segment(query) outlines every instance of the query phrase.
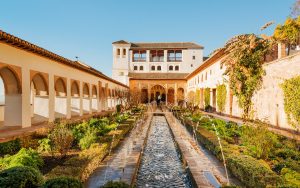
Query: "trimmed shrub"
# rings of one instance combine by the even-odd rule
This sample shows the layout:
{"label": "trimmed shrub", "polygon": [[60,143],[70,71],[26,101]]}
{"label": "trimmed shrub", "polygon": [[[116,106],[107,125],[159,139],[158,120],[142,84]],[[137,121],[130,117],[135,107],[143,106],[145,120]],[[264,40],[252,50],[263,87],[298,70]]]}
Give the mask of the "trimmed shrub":
{"label": "trimmed shrub", "polygon": [[96,130],[92,128],[88,128],[87,132],[84,135],[80,140],[79,143],[80,148],[83,149],[88,149],[91,145],[92,144],[96,142],[97,140],[97,132]]}
{"label": "trimmed shrub", "polygon": [[39,156],[38,152],[30,148],[29,149],[23,148],[16,154],[11,156],[9,155],[8,155],[0,159],[0,165],[1,169],[5,169],[17,166],[24,166],[31,167],[35,169],[36,169],[40,168],[43,164],[44,163],[42,158]]}
{"label": "trimmed shrub", "polygon": [[220,112],[222,113],[225,109],[226,100],[226,96],[227,90],[226,92],[226,87],[223,83],[222,85],[218,85],[216,91],[218,92],[216,93],[217,97],[216,95],[217,101],[217,105],[219,109]]}
{"label": "trimmed shrub", "polygon": [[50,139],[53,146],[53,150],[58,152],[62,155],[60,156],[65,156],[71,147],[72,143],[74,138],[71,130],[70,130],[63,124],[59,124],[54,127],[49,136]]}
{"label": "trimmed shrub", "polygon": [[129,186],[127,183],[120,181],[109,181],[104,185],[100,187],[103,188],[130,188],[130,184]]}
{"label": "trimmed shrub", "polygon": [[15,167],[4,170],[0,172],[0,187],[3,188],[35,188],[40,187],[43,183],[43,178],[40,172],[34,168],[28,167],[22,166],[24,167]]}
{"label": "trimmed shrub", "polygon": [[279,176],[271,170],[270,169],[266,167],[266,164],[250,156],[239,154],[241,155],[226,155],[227,166],[235,177],[236,177],[242,182],[248,186],[251,187],[274,187],[280,185],[282,185],[283,182],[280,176]]}
{"label": "trimmed shrub", "polygon": [[77,179],[68,177],[57,177],[59,178],[50,179],[46,181],[42,188],[83,188],[83,184]]}
{"label": "trimmed shrub", "polygon": [[210,88],[205,88],[204,91],[204,99],[205,109],[208,109],[210,105]]}
{"label": "trimmed shrub", "polygon": [[281,175],[282,175],[285,181],[285,184],[289,184],[286,186],[291,187],[300,187],[300,173],[299,173],[288,168],[283,168],[281,171]]}
{"label": "trimmed shrub", "polygon": [[44,138],[38,141],[39,145],[37,149],[38,151],[39,152],[50,152],[51,150],[51,140],[48,138]]}
{"label": "trimmed shrub", "polygon": [[16,139],[14,140],[2,143],[0,143],[0,156],[3,156],[7,154],[14,154],[20,150],[21,148],[21,144],[20,139]]}

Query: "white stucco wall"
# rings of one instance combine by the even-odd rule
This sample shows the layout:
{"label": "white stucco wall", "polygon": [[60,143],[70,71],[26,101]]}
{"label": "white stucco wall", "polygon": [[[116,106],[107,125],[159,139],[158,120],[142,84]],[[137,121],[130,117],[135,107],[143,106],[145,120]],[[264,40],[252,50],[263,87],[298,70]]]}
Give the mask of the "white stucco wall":
{"label": "white stucco wall", "polygon": [[[263,77],[263,82],[262,86],[254,95],[252,99],[253,105],[253,119],[258,119],[266,122],[272,125],[277,126],[288,129],[295,129],[289,125],[287,121],[286,116],[284,109],[284,101],[283,92],[280,85],[284,80],[300,75],[300,53],[298,53],[266,64],[265,63],[263,67],[266,73]],[[225,81],[224,83],[224,78],[226,79],[223,74],[226,68],[221,69],[220,62],[221,64],[221,60],[217,60],[212,64],[202,70],[192,77],[187,80],[187,87],[188,92],[203,88],[216,88],[218,84],[226,83],[227,89],[227,93],[225,110],[224,114],[230,114],[229,95],[229,88]],[[237,97],[233,96],[232,107],[232,115],[234,116],[241,117],[243,113],[242,109],[238,105]],[[207,80],[204,78],[207,73]],[[203,74],[203,82],[201,80]]]}

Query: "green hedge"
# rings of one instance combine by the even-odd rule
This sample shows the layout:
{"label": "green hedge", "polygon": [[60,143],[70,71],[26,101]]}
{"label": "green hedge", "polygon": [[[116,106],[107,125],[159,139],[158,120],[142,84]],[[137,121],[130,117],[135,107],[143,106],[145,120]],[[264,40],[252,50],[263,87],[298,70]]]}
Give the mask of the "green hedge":
{"label": "green hedge", "polygon": [[59,178],[50,179],[46,181],[42,188],[83,188],[83,184],[77,179],[72,178],[68,177],[57,177]]}
{"label": "green hedge", "polygon": [[[226,141],[222,141],[225,158],[227,162],[228,169],[232,172],[232,174],[236,177],[243,183],[249,187],[262,187],[282,185],[283,181],[280,176],[279,176],[260,161],[250,156],[245,155],[240,153],[238,146],[230,145]],[[217,138],[215,134],[202,127],[199,127],[197,133],[197,139],[220,160],[222,160],[221,153]],[[189,131],[193,130],[192,129],[192,122],[189,122],[186,124]]]}
{"label": "green hedge", "polygon": [[15,167],[4,170],[0,172],[0,187],[3,188],[35,188],[40,187],[43,183],[43,177],[39,171],[33,168],[24,166],[25,167]]}
{"label": "green hedge", "polygon": [[14,154],[20,150],[21,148],[21,143],[20,139],[16,139],[14,140],[2,143],[0,143],[0,156],[3,156],[7,154]]}

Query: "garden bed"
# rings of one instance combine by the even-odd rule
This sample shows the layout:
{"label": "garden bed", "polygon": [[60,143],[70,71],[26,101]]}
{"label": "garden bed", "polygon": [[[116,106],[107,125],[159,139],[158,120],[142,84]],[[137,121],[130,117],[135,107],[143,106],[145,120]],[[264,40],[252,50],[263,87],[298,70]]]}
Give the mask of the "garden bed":
{"label": "garden bed", "polygon": [[[300,187],[300,173],[299,175],[300,161],[299,146],[297,142],[275,134],[260,127],[254,128],[250,128],[247,126],[239,126],[231,122],[227,123],[221,120],[209,118],[199,114],[193,115],[189,112],[177,110],[174,114],[193,135],[195,129],[197,128],[196,133],[197,138],[200,143],[214,154],[218,159],[222,161],[221,152],[215,130],[217,130],[220,136],[227,165],[232,174],[248,187]],[[256,140],[263,143],[256,143],[257,145],[250,141],[246,142],[246,136],[252,135],[249,139]],[[216,129],[212,126],[212,122],[216,125]],[[265,135],[259,133],[259,131],[264,133]]]}
{"label": "garden bed", "polygon": [[[135,123],[138,119],[143,117],[143,110],[138,114],[128,112],[121,114],[116,114],[108,117],[100,118],[92,118],[87,121],[72,123],[59,122],[50,129],[41,133],[38,132],[32,135],[24,137],[5,143],[1,143],[0,155],[3,157],[0,160],[0,187],[2,182],[7,179],[3,173],[8,169],[16,167],[21,168],[33,167],[35,171],[43,175],[43,182],[39,181],[36,185],[41,184],[46,180],[52,181],[54,179],[62,177],[70,177],[84,182],[95,169],[99,166],[102,161],[109,153],[109,152],[117,147],[122,139],[124,139],[128,133],[133,128]],[[62,179],[57,181],[70,181]]]}

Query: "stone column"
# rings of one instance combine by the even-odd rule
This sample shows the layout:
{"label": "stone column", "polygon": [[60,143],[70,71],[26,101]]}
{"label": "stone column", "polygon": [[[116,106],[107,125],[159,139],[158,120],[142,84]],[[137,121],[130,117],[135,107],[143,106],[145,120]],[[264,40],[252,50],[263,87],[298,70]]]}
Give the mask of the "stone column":
{"label": "stone column", "polygon": [[166,96],[165,101],[166,99],[166,105],[168,101],[168,96],[167,98],[168,94],[168,84],[166,84],[166,89],[165,90]]}
{"label": "stone column", "polygon": [[30,81],[30,73],[29,68],[25,67],[23,67],[22,70],[22,128],[29,127],[31,127],[31,111],[30,98],[31,94]]}
{"label": "stone column", "polygon": [[146,50],[146,62],[150,62],[150,50]]}
{"label": "stone column", "polygon": [[54,75],[51,73],[49,73],[49,81],[48,85],[49,97],[49,122],[53,122],[55,119],[55,98],[56,94],[55,90]]}
{"label": "stone column", "polygon": [[101,97],[100,93],[102,88],[101,83],[102,82],[98,82],[97,89],[97,110],[98,108],[97,112],[101,112]]}
{"label": "stone column", "polygon": [[286,55],[286,45],[282,43],[278,43],[278,59],[285,57],[286,57],[287,53]]}
{"label": "stone column", "polygon": [[175,105],[178,105],[177,96],[177,89],[178,91],[177,83],[175,83],[175,89],[174,87],[175,92],[174,90],[174,96],[175,94],[174,98],[175,102],[174,100]]}
{"label": "stone column", "polygon": [[167,62],[167,50],[164,50],[164,62]]}
{"label": "stone column", "polygon": [[83,114],[83,83],[81,80],[79,83],[79,90],[80,104],[80,116],[84,115]]}
{"label": "stone column", "polygon": [[92,108],[92,89],[93,85],[91,84],[89,84],[89,114],[92,114],[93,113]]}
{"label": "stone column", "polygon": [[66,95],[67,99],[66,106],[67,110],[66,108],[66,117],[67,119],[71,119],[71,82],[70,78],[67,78],[66,91]]}
{"label": "stone column", "polygon": [[149,83],[147,84],[148,98],[148,103],[152,102],[151,101],[151,93],[150,88],[151,90]]}

